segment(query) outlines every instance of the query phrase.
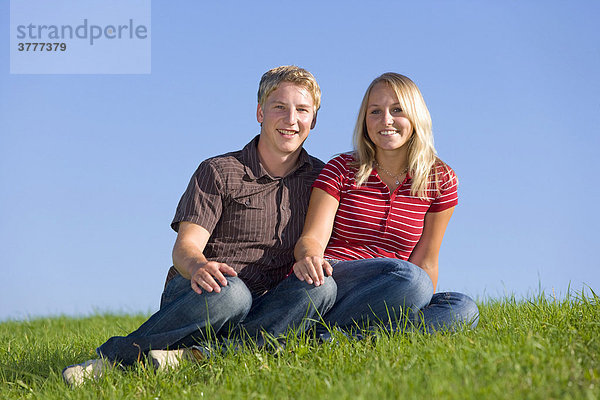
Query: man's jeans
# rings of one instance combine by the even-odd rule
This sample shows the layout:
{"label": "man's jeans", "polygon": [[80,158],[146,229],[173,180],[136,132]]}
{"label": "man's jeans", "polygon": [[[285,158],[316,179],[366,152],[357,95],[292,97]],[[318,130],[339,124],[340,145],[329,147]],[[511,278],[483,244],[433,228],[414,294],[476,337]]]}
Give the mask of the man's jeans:
{"label": "man's jeans", "polygon": [[336,285],[333,279],[328,277],[323,285],[316,287],[300,281],[292,274],[277,286],[262,296],[253,297],[243,281],[236,277],[227,277],[228,284],[219,293],[202,291],[199,295],[190,288],[190,281],[180,276],[171,279],[163,292],[160,309],[135,331],[125,337],[113,337],[96,349],[98,354],[114,362],[120,362],[124,365],[130,365],[137,361],[151,349],[165,349],[196,344],[200,340],[227,336],[234,330],[238,332],[243,331],[253,337],[260,339],[259,332],[263,331],[274,336],[282,335],[290,328],[298,328],[304,330],[328,311],[334,304],[336,297]]}
{"label": "man's jeans", "polygon": [[463,326],[476,327],[479,319],[479,311],[474,301],[464,294],[451,292],[433,294],[432,281],[424,270],[407,261],[388,258],[376,258],[351,261],[330,260],[333,270],[333,277],[337,285],[337,299],[335,304],[324,317],[325,323],[347,329],[362,327],[367,323],[383,325],[395,329],[402,330],[408,327],[415,327],[428,330],[452,330]]}

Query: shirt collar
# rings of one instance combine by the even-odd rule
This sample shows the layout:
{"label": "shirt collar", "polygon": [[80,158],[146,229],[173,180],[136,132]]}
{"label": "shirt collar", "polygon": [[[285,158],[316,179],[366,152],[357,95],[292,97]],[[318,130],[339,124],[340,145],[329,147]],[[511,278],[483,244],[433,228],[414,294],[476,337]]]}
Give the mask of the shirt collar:
{"label": "shirt collar", "polygon": [[[260,161],[257,148],[260,135],[256,135],[242,150],[242,158],[244,162],[244,167],[247,175],[250,179],[255,180],[265,177],[271,180],[277,179],[270,176],[269,174],[261,164]],[[290,173],[290,175],[298,172],[311,171],[313,167],[313,161],[304,148],[302,148],[299,157],[298,167]]]}

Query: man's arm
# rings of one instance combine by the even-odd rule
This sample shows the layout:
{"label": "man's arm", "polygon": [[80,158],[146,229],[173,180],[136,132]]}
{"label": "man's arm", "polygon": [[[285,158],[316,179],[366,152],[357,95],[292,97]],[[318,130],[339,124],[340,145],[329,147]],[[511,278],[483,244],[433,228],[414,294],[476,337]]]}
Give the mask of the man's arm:
{"label": "man's arm", "polygon": [[237,276],[235,270],[226,264],[207,260],[203,253],[205,247],[210,236],[209,232],[199,225],[192,223],[183,221],[179,223],[178,235],[172,253],[174,266],[183,277],[190,280],[192,289],[200,295],[203,289],[208,292],[216,291],[218,294],[221,290],[221,286],[227,286],[227,281],[224,275]]}

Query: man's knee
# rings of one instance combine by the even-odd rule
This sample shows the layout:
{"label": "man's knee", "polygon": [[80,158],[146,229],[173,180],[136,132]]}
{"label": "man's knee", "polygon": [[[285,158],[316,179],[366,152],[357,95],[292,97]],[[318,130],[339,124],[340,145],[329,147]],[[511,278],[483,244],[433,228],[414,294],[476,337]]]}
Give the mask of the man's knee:
{"label": "man's knee", "polygon": [[190,320],[213,325],[221,325],[227,323],[235,324],[242,320],[248,313],[252,304],[252,297],[250,292],[244,283],[238,278],[232,278],[228,277],[228,284],[222,287],[220,292],[212,292],[202,291],[201,295],[193,291],[190,287],[184,297],[177,301],[173,302],[173,307],[177,308],[179,313],[183,314]]}
{"label": "man's knee", "polygon": [[214,303],[213,307],[218,307],[222,313],[230,315],[233,320],[241,321],[248,313],[252,305],[252,296],[246,285],[238,278],[228,278],[228,285],[221,288],[221,293],[211,293],[214,297]]}

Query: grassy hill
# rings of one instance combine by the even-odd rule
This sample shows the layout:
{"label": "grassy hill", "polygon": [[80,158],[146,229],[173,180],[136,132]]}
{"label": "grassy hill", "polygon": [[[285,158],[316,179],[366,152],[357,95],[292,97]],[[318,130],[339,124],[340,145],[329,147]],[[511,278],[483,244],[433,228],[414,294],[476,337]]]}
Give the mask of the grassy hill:
{"label": "grassy hill", "polygon": [[57,399],[79,398],[148,399],[207,398],[268,399],[272,398],[411,399],[600,399],[600,297],[593,295],[572,295],[561,301],[543,295],[527,300],[516,301],[513,297],[479,303],[481,316],[477,330],[433,335],[417,333],[371,335],[361,341],[350,341],[341,335],[335,335],[337,342],[320,345],[307,338],[289,340],[285,349],[275,352],[249,347],[243,350],[213,357],[203,364],[184,363],[176,371],[158,372],[141,364],[125,371],[116,369],[103,378],[74,389],[65,386],[60,374],[64,366],[95,357],[94,348],[112,335],[125,335],[139,326],[147,316],[100,315],[79,319],[63,317],[0,323],[0,399],[30,398]]}

